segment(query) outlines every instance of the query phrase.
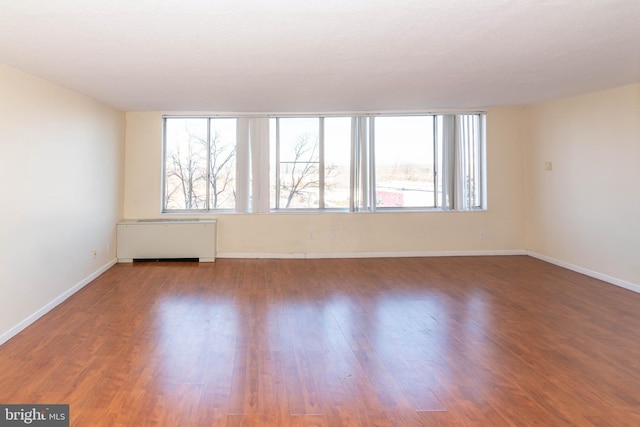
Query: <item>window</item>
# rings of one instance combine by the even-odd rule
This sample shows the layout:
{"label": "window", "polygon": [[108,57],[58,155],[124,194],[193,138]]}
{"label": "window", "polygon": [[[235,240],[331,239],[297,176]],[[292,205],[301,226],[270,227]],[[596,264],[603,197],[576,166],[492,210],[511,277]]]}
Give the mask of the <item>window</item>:
{"label": "window", "polygon": [[373,122],[373,132],[375,152],[375,198],[376,208],[431,208],[436,207],[435,166],[434,116],[392,116],[390,117],[374,117]]}
{"label": "window", "polygon": [[196,210],[235,209],[236,150],[236,119],[230,118],[165,118],[164,201],[164,210]]}
{"label": "window", "polygon": [[349,212],[399,210],[477,210],[486,208],[484,140],[484,113],[468,114],[384,114],[349,116],[293,116],[224,118],[220,117],[166,117],[164,124],[164,211],[212,211],[257,212],[309,210],[317,211],[340,210]]}
{"label": "window", "polygon": [[411,209],[430,209],[466,211],[486,208],[484,165],[484,114],[388,115],[360,116],[354,118],[353,158],[352,165],[353,169],[351,211],[377,211]]}
{"label": "window", "polygon": [[303,118],[273,118],[270,123],[272,130],[270,144],[272,148],[271,161],[272,175],[271,208],[275,210],[284,209],[349,209],[349,187],[350,171],[351,119],[347,117],[305,117]]}

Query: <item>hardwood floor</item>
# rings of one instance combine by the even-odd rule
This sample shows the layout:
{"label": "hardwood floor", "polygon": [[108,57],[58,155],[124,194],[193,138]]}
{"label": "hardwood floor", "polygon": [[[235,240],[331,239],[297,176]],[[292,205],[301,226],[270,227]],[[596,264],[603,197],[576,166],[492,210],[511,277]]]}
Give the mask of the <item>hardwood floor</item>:
{"label": "hardwood floor", "polygon": [[214,264],[170,263],[118,264],[0,348],[0,403],[69,403],[72,426],[533,426],[640,426],[640,295],[528,257],[462,257],[456,258],[344,259],[334,260],[217,260]]}

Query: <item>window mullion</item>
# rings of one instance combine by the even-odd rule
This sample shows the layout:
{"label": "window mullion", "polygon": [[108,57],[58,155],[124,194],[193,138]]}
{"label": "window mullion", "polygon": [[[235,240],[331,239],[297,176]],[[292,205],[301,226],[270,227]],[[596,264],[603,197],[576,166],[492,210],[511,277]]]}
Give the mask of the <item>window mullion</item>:
{"label": "window mullion", "polygon": [[443,189],[443,208],[450,210],[455,209],[457,204],[456,200],[457,196],[456,188],[455,184],[457,171],[456,166],[456,156],[455,141],[456,137],[455,116],[446,114],[443,118],[443,127],[442,131],[443,139],[443,149],[444,167],[442,173]]}
{"label": "window mullion", "polygon": [[207,146],[206,171],[206,188],[205,197],[206,209],[208,210],[212,209],[211,202],[211,189],[212,185],[211,162],[211,158],[212,154],[211,149],[211,118],[207,118],[207,129],[206,134],[207,142],[206,146]]}
{"label": "window mullion", "polygon": [[163,119],[163,136],[162,159],[163,163],[162,168],[162,213],[168,209],[168,194],[167,187],[168,183],[167,174],[167,119],[165,116]]}
{"label": "window mullion", "polygon": [[368,175],[363,184],[367,195],[368,195],[367,199],[368,209],[373,212],[376,211],[377,204],[376,193],[375,159],[375,118],[371,117],[369,119],[369,125],[368,144],[366,144],[368,149],[367,157],[368,161]]}
{"label": "window mullion", "polygon": [[319,120],[319,179],[319,209],[325,209],[325,194],[324,190],[325,184],[325,169],[324,152],[325,148],[324,141],[324,117],[320,117]]}
{"label": "window mullion", "polygon": [[434,208],[438,208],[438,192],[439,170],[438,157],[439,153],[438,151],[437,130],[437,121],[436,116],[432,116],[433,130],[432,134],[433,152],[433,204]]}
{"label": "window mullion", "polygon": [[276,116],[275,120],[276,126],[276,133],[275,166],[276,169],[275,174],[275,210],[279,210],[280,206],[280,178],[281,180],[280,171],[280,120]]}
{"label": "window mullion", "polygon": [[360,118],[356,117],[351,117],[351,151],[350,166],[349,211],[354,212],[358,210],[357,195],[356,189],[358,184],[358,178],[357,180],[358,173],[361,167],[358,154],[359,146],[359,134],[358,130],[359,128]]}
{"label": "window mullion", "polygon": [[478,208],[487,208],[486,189],[486,165],[485,161],[486,157],[485,130],[485,125],[484,116],[478,114],[478,144],[479,182],[478,188],[479,192],[479,204]]}

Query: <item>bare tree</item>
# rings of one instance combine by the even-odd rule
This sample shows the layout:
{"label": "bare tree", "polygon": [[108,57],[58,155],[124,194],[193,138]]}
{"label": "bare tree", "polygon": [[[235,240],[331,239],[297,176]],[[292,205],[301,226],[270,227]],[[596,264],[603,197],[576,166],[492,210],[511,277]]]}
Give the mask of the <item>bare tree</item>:
{"label": "bare tree", "polygon": [[[209,181],[211,188],[211,208],[220,208],[227,199],[223,196],[228,192],[234,181],[235,173],[234,163],[236,152],[235,144],[223,144],[218,133],[217,131],[211,137],[211,141],[209,145]],[[232,188],[232,198],[235,198],[235,192]],[[201,143],[206,147],[206,141],[201,140]]]}
{"label": "bare tree", "polygon": [[[167,175],[171,183],[175,183],[172,189],[167,188],[167,203],[174,198],[175,193],[181,193],[184,203],[184,209],[196,209],[201,207],[205,202],[204,197],[201,193],[197,191],[197,183],[203,179],[202,172],[203,166],[201,156],[196,152],[190,138],[189,143],[182,146],[178,145],[174,151],[170,153],[169,160],[169,169]],[[186,147],[186,152],[180,149]]]}
{"label": "bare tree", "polygon": [[[181,194],[184,201],[184,209],[196,209],[207,208],[206,186],[210,185],[209,204],[211,208],[219,208],[230,198],[235,198],[235,191],[232,187],[235,176],[234,162],[236,152],[234,143],[224,144],[218,132],[213,133],[209,141],[194,133],[187,126],[185,130],[188,137],[188,143],[177,146],[172,152],[168,154],[167,177],[172,185],[167,185],[167,192],[166,199],[167,205],[177,197],[176,193]],[[231,196],[224,197],[230,192]]]}
{"label": "bare tree", "polygon": [[319,187],[319,165],[317,152],[318,148],[318,140],[307,134],[298,135],[298,139],[294,147],[293,161],[285,162],[280,162],[286,164],[290,167],[287,178],[282,177],[280,181],[280,186],[286,200],[286,208],[289,208],[294,198],[297,197],[303,201],[308,201],[310,196],[309,189]]}

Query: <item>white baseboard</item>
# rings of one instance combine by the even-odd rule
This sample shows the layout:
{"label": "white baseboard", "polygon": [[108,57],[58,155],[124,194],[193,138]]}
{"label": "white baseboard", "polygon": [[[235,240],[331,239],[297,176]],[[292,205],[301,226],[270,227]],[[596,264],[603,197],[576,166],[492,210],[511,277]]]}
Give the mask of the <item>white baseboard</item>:
{"label": "white baseboard", "polygon": [[635,292],[640,293],[640,285],[629,282],[610,276],[579,266],[574,265],[554,258],[531,251],[527,251],[527,255],[541,260],[588,276]]}
{"label": "white baseboard", "polygon": [[527,255],[527,250],[478,250],[474,251],[427,251],[405,252],[347,252],[341,253],[337,252],[317,253],[241,253],[223,252],[215,254],[217,258],[265,259],[318,259],[341,258],[382,258],[405,257],[430,257],[453,256],[494,256],[517,255]]}
{"label": "white baseboard", "polygon": [[37,311],[1,335],[0,336],[0,345],[1,345],[16,335],[64,301],[116,264],[116,258],[100,268],[78,283],[55,298]]}

